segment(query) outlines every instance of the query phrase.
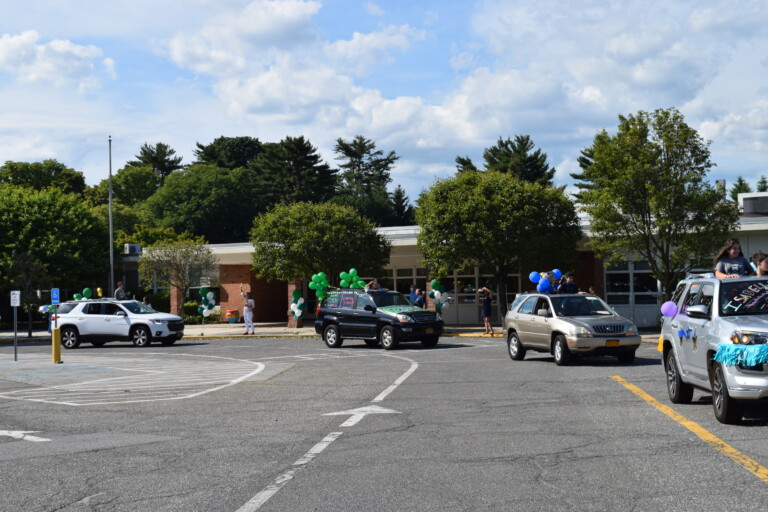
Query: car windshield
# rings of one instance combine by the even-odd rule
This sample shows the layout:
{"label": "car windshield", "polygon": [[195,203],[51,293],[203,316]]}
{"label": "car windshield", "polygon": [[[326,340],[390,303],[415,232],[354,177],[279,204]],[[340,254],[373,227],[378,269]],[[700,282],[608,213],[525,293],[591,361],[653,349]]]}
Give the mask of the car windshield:
{"label": "car windshield", "polygon": [[137,314],[149,314],[158,312],[150,306],[144,304],[140,302],[129,302],[121,304],[124,307],[132,313]]}
{"label": "car windshield", "polygon": [[728,281],[723,280],[721,284],[720,289],[720,315],[725,316],[768,314],[768,280]]}
{"label": "car windshield", "polygon": [[614,315],[613,310],[604,302],[600,298],[592,296],[573,296],[567,297],[551,296],[550,299],[557,315],[569,317],[571,316]]}
{"label": "car windshield", "polygon": [[388,292],[386,293],[371,293],[369,295],[373,300],[377,307],[392,306],[406,306],[411,305],[410,301],[402,294],[397,292]]}

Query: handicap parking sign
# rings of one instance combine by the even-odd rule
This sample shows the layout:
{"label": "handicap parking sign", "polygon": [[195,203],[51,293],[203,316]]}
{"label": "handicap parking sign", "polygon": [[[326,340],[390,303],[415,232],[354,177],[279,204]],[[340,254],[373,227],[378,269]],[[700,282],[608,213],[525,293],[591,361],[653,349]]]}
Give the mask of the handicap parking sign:
{"label": "handicap parking sign", "polygon": [[60,297],[59,290],[58,288],[55,288],[51,289],[51,304],[56,305],[60,304]]}

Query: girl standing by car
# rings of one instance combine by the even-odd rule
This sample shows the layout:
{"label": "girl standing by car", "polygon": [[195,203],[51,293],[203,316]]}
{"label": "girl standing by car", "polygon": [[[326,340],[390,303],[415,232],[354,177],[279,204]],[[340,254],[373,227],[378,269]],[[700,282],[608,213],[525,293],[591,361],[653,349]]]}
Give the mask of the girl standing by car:
{"label": "girl standing by car", "polygon": [[486,287],[482,287],[477,292],[482,299],[482,311],[481,315],[483,319],[485,328],[485,335],[494,335],[493,328],[490,321],[493,295],[492,291]]}
{"label": "girl standing by car", "polygon": [[714,258],[715,276],[720,279],[735,278],[752,274],[752,270],[748,260],[743,254],[739,241],[736,239],[729,239]]}

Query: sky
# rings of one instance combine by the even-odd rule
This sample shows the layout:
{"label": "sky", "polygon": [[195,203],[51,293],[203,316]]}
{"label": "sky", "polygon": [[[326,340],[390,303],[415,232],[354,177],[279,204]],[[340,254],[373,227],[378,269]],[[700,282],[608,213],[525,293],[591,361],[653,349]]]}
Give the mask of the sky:
{"label": "sky", "polygon": [[114,173],[137,154],[142,144],[167,143],[190,164],[197,143],[207,144],[220,136],[249,136],[274,143],[288,136],[306,136],[330,165],[338,165],[333,150],[336,140],[363,135],[385,152],[393,150],[401,157],[392,171],[392,187],[402,184],[412,201],[436,179],[454,175],[456,156],[468,156],[481,167],[483,150],[502,138],[528,134],[556,169],[555,183],[573,189],[572,172],[578,172],[577,157],[601,129],[615,134],[619,116],[674,106],[711,146],[711,181],[725,179],[729,188],[740,175],[753,186],[768,169],[768,2],[744,0],[687,1],[533,0],[306,0],[0,0],[0,162],[55,159],[83,173],[89,186],[109,177],[109,136],[112,140],[112,168]]}

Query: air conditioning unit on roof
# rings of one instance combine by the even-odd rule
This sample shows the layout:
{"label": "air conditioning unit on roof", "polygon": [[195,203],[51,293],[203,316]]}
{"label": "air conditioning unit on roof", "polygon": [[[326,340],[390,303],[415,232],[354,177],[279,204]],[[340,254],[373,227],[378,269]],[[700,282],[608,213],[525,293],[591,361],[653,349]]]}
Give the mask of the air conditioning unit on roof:
{"label": "air conditioning unit on roof", "polygon": [[137,256],[141,254],[141,245],[139,244],[127,243],[128,244],[124,244],[124,254],[126,255]]}

